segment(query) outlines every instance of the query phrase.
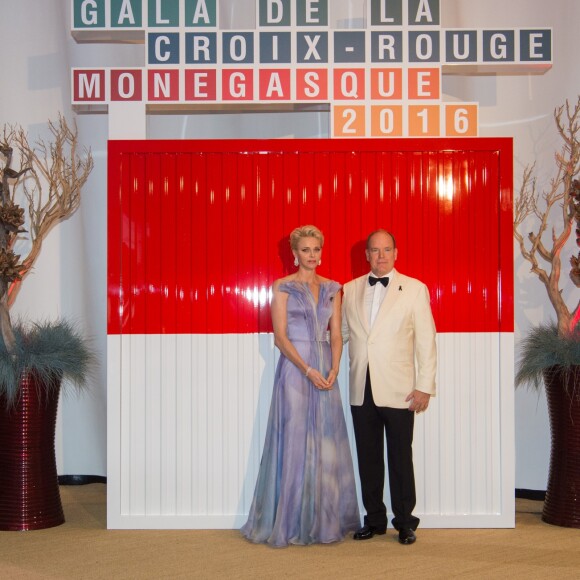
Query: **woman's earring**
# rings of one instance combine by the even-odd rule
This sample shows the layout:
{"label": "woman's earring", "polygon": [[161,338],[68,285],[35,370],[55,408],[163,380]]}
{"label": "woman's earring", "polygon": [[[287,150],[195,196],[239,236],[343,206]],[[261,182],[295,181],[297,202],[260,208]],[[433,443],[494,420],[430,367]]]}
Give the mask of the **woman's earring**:
{"label": "woman's earring", "polygon": [[298,267],[299,263],[297,258],[295,256],[294,262],[294,266],[297,267]]}
{"label": "woman's earring", "polygon": [[318,263],[319,267],[320,266],[322,262],[321,259],[320,259]]}

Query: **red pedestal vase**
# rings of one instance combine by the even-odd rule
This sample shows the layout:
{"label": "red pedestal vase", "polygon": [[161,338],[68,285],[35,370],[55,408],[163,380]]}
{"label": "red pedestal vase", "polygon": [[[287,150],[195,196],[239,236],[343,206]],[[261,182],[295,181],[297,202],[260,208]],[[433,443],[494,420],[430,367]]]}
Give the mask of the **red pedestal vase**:
{"label": "red pedestal vase", "polygon": [[56,379],[56,383],[48,389],[32,374],[24,374],[20,381],[21,394],[15,406],[8,408],[4,397],[0,397],[0,530],[10,530],[17,531],[43,529],[60,525],[65,522],[59,491],[55,454],[55,429],[60,387],[60,379]]}
{"label": "red pedestal vase", "polygon": [[549,477],[547,491],[543,509],[542,520],[550,524],[566,527],[580,528],[580,366],[575,366],[570,373],[564,373],[556,366],[545,371],[544,378],[548,405],[551,436],[551,447]]}

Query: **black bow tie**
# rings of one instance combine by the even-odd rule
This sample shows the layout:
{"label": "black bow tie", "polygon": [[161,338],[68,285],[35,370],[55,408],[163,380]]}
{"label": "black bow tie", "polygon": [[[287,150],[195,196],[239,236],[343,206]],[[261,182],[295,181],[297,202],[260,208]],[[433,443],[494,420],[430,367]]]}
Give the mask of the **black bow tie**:
{"label": "black bow tie", "polygon": [[373,276],[369,276],[368,281],[371,286],[375,286],[376,283],[379,282],[385,287],[387,287],[389,281],[389,277],[385,277],[379,278]]}

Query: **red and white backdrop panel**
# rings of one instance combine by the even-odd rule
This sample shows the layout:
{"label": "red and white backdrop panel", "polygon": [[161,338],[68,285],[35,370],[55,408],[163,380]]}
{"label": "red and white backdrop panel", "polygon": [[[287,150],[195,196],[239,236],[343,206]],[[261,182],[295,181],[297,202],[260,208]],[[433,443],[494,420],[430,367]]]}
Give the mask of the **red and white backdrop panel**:
{"label": "red and white backdrop panel", "polygon": [[[287,239],[293,227],[313,222],[326,234],[320,274],[344,282],[369,270],[364,257],[364,242],[369,231],[382,226],[395,233],[399,250],[398,269],[427,283],[439,335],[438,393],[428,413],[417,418],[415,452],[419,516],[426,527],[510,527],[514,525],[512,139],[367,140],[109,141],[108,296],[108,527],[113,528],[228,528],[241,526],[249,508],[261,454],[276,360],[269,309],[271,283],[294,269]],[[349,427],[347,357],[344,353],[339,380]]]}

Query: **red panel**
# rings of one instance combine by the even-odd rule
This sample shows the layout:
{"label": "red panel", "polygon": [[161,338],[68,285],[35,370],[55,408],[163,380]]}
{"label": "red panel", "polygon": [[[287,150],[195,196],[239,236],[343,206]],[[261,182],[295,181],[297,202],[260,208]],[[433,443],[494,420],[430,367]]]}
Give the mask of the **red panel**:
{"label": "red panel", "polygon": [[274,186],[280,188],[281,184],[270,180],[270,168],[275,157],[274,155],[260,155],[254,156],[254,184],[255,192],[252,199],[253,229],[254,234],[252,247],[253,259],[252,278],[250,284],[256,294],[254,296],[254,301],[256,312],[255,320],[258,328],[267,328],[269,323],[269,311],[265,306],[268,302],[268,281],[273,279],[272,265],[280,262],[277,244],[269,241],[276,240],[277,228],[272,216],[278,215],[281,209],[274,201],[281,201],[281,197],[274,188]]}
{"label": "red panel", "polygon": [[237,194],[238,206],[234,221],[235,238],[230,252],[235,250],[235,262],[234,266],[236,273],[235,285],[231,289],[236,294],[232,297],[237,307],[236,316],[238,333],[252,332],[258,325],[257,317],[259,293],[257,285],[258,281],[254,272],[254,249],[256,245],[257,233],[249,238],[247,243],[239,243],[247,230],[255,232],[258,226],[254,220],[254,208],[252,191],[254,190],[253,175],[255,170],[253,161],[255,156],[238,156],[238,164],[234,181],[237,181]]}
{"label": "red panel", "polygon": [[[159,295],[161,315],[161,327],[165,333],[165,328],[171,328],[176,331],[178,324],[180,302],[178,294],[177,263],[183,248],[177,244],[177,205],[182,196],[179,184],[180,178],[176,170],[176,161],[178,156],[171,154],[160,157],[160,215],[159,223],[160,231],[158,239],[160,242],[157,249],[160,263],[160,274]],[[164,251],[165,244],[174,250],[169,252]]]}
{"label": "red panel", "polygon": [[125,279],[123,268],[124,263],[122,255],[129,246],[127,238],[127,232],[122,223],[123,216],[129,213],[123,206],[123,202],[128,196],[122,196],[121,191],[129,191],[126,176],[129,172],[123,172],[120,154],[113,159],[109,159],[108,172],[108,206],[111,210],[108,215],[108,264],[107,277],[108,299],[107,326],[110,334],[112,329],[121,329],[123,325],[121,308],[123,303],[123,297],[121,293],[121,287]]}
{"label": "red panel", "polygon": [[369,270],[363,252],[368,232],[384,226],[395,234],[399,251],[397,269],[424,281],[429,286],[438,332],[513,332],[512,140],[498,139],[369,140],[115,141],[109,142],[109,242],[108,257],[109,333],[247,333],[271,331],[268,293],[273,280],[294,270],[287,237],[295,226],[312,222],[321,228],[326,238],[320,274],[344,282]]}
{"label": "red panel", "polygon": [[[169,297],[162,299],[165,282],[162,276],[161,265],[162,256],[169,250],[175,252],[175,246],[170,244],[165,245],[166,237],[161,225],[161,214],[163,190],[166,185],[166,176],[162,174],[160,165],[163,155],[148,156],[146,160],[146,190],[144,198],[144,211],[143,222],[133,222],[136,230],[143,232],[143,247],[145,268],[144,277],[140,284],[145,290],[145,311],[143,315],[145,319],[144,327],[142,332],[149,334],[157,334],[171,331],[162,314],[162,302],[168,307]],[[137,206],[139,200],[135,199]]]}
{"label": "red panel", "polygon": [[[212,153],[207,156],[205,171],[206,171],[206,192],[200,192],[200,196],[206,195],[208,199],[206,214],[206,238],[202,239],[195,236],[194,243],[197,255],[206,253],[207,258],[206,267],[207,276],[205,289],[200,284],[200,295],[206,294],[207,319],[206,324],[207,332],[217,332],[209,329],[218,329],[228,327],[229,332],[235,332],[236,322],[227,318],[223,324],[223,310],[228,309],[228,304],[223,304],[225,296],[221,294],[223,270],[222,261],[222,254],[227,243],[224,239],[227,235],[224,231],[224,220],[230,216],[224,216],[225,204],[225,193],[223,189],[222,180],[231,154],[220,154]],[[200,324],[198,332],[205,333]],[[198,328],[196,319],[193,328]]]}
{"label": "red panel", "polygon": [[[221,222],[221,234],[216,241],[216,249],[219,255],[216,265],[219,269],[219,281],[216,285],[216,290],[214,306],[221,311],[221,315],[229,326],[232,332],[239,332],[238,319],[238,306],[240,302],[238,247],[243,238],[238,234],[238,229],[240,193],[240,185],[238,173],[238,160],[240,156],[234,153],[226,153],[222,158],[221,206],[215,208],[220,212]],[[242,228],[247,227],[251,232],[251,223],[249,224],[240,224]],[[251,240],[247,241],[251,246]]]}
{"label": "red panel", "polygon": [[136,155],[132,161],[128,156],[128,162],[124,168],[129,174],[125,177],[130,183],[128,191],[128,204],[124,205],[125,192],[120,192],[123,200],[123,209],[128,212],[123,214],[122,221],[124,230],[128,231],[128,236],[122,235],[128,238],[128,245],[123,248],[123,257],[127,256],[123,269],[125,273],[119,286],[126,303],[123,308],[123,323],[128,332],[133,334],[143,332],[146,322],[146,299],[148,292],[146,272],[146,263],[145,232],[142,226],[146,221],[145,205],[143,201],[146,195],[146,170],[145,155]]}
{"label": "red panel", "polygon": [[207,156],[200,153],[191,154],[192,204],[191,216],[192,224],[191,230],[187,231],[181,243],[189,243],[192,250],[191,255],[192,289],[191,293],[192,305],[192,314],[190,332],[195,328],[203,329],[208,327],[208,320],[210,319],[208,299],[211,291],[208,286],[208,262],[214,258],[213,254],[215,244],[208,244],[208,223],[209,209],[212,203],[210,192],[208,188],[208,175],[207,168],[210,161]]}
{"label": "red panel", "polygon": [[194,277],[192,272],[194,259],[194,244],[192,243],[193,221],[192,217],[193,197],[192,168],[192,155],[177,155],[175,172],[177,181],[176,185],[177,197],[175,207],[175,221],[171,228],[174,232],[175,240],[175,252],[174,256],[175,278],[176,316],[175,325],[177,333],[189,333],[192,326],[192,314],[194,301],[193,296]]}

